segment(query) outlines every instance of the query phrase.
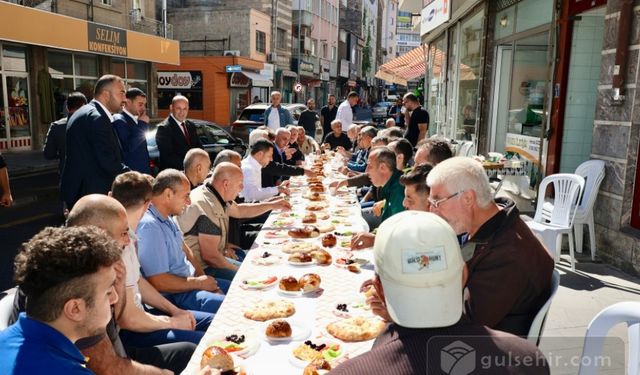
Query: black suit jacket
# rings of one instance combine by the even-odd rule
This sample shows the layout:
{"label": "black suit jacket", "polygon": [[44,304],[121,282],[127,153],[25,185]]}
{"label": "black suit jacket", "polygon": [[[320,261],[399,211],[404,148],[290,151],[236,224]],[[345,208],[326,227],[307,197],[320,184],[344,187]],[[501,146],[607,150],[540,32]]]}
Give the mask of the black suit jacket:
{"label": "black suit jacket", "polygon": [[159,152],[159,167],[161,170],[169,168],[173,168],[179,170],[183,169],[184,158],[188,150],[192,148],[203,148],[202,144],[197,134],[195,125],[188,120],[185,121],[189,135],[190,143],[187,143],[184,133],[179,125],[171,115],[167,119],[158,125],[156,135],[156,141]]}
{"label": "black suit jacket", "polygon": [[129,171],[128,167],[122,162],[122,154],[118,140],[110,120],[100,105],[93,100],[75,112],[68,121],[66,131],[66,158],[61,180],[61,189],[62,197],[70,209],[77,200],[83,196],[94,193],[105,194],[110,190],[111,185],[118,174]]}
{"label": "black suit jacket", "polygon": [[65,117],[52,123],[51,124],[47,134],[43,151],[44,157],[49,160],[59,159],[59,172],[62,173],[65,161],[65,157],[66,129],[68,118]]}
{"label": "black suit jacket", "polygon": [[304,174],[304,169],[301,167],[288,165],[284,163],[283,157],[278,152],[274,143],[274,148],[272,161],[265,167],[261,169],[262,181],[262,187],[268,187],[277,186],[283,176],[295,176]]}

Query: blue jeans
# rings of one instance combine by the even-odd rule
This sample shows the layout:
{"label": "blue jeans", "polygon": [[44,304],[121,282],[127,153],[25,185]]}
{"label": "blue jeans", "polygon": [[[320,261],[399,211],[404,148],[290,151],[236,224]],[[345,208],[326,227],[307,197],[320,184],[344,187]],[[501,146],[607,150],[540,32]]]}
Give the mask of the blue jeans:
{"label": "blue jeans", "polygon": [[[201,311],[211,313],[216,313],[224,299],[224,294],[219,294],[201,290],[193,290],[193,291],[169,294],[164,295],[167,299],[175,305],[183,309]],[[218,287],[225,293],[227,293],[230,285],[230,281],[222,279],[217,279]]]}
{"label": "blue jeans", "polygon": [[[231,282],[235,276],[238,271],[226,268],[208,267],[204,269],[205,274],[216,278],[216,280],[221,279],[227,280]],[[228,262],[238,267],[239,267],[246,256],[245,251],[236,251],[236,254],[239,260],[235,260],[230,258],[225,258]]]}
{"label": "blue jeans", "polygon": [[165,344],[181,342],[191,342],[197,345],[206,332],[198,331],[171,329],[160,330],[144,333],[140,333],[122,329],[119,334],[124,346],[127,347],[148,347]]}

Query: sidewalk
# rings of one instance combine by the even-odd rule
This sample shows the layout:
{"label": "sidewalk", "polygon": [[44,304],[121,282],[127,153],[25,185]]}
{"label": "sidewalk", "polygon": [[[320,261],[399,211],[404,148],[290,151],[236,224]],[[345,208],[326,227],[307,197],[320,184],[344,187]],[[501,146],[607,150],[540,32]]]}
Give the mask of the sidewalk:
{"label": "sidewalk", "polygon": [[[577,254],[578,261],[575,272],[571,271],[568,255],[563,255],[561,261],[555,266],[561,272],[560,287],[551,305],[541,340],[540,348],[550,362],[552,369],[551,374],[576,374],[579,370],[574,364],[568,365],[563,360],[573,356],[580,357],[587,327],[593,318],[603,309],[618,302],[629,301],[640,301],[640,280],[624,273],[609,265],[590,261],[590,251],[586,248],[582,254]],[[614,342],[607,342],[606,347],[615,352],[620,362],[615,362],[610,366],[604,366],[599,374],[624,374],[624,353],[622,349],[622,343],[626,346],[628,341],[627,330],[623,323],[614,327],[609,333],[608,337],[621,339]],[[564,359],[558,361],[559,356]]]}
{"label": "sidewalk", "polygon": [[3,152],[2,155],[7,163],[10,179],[16,178],[35,173],[47,172],[58,169],[58,160],[47,160],[45,159],[41,150],[28,150],[26,151],[21,151]]}

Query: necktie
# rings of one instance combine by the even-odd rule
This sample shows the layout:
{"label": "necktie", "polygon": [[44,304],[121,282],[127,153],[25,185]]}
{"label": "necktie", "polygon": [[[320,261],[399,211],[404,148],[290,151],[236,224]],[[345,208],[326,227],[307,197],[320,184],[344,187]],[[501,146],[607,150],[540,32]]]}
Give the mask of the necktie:
{"label": "necktie", "polygon": [[186,141],[189,146],[191,145],[189,133],[187,129],[186,124],[185,122],[182,122],[181,125],[182,126],[185,138]]}

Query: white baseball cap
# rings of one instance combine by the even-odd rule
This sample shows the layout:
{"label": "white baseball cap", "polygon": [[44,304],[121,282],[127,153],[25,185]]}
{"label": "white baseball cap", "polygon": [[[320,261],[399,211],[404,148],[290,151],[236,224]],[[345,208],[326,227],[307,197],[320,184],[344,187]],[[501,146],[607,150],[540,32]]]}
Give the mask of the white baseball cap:
{"label": "white baseball cap", "polygon": [[463,309],[463,291],[462,278],[464,263],[455,232],[443,219],[433,213],[416,211],[404,211],[389,218],[380,225],[376,237],[373,251],[376,272],[382,284],[387,309],[394,322],[401,326],[411,328],[430,328],[451,326],[460,320]]}

